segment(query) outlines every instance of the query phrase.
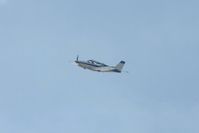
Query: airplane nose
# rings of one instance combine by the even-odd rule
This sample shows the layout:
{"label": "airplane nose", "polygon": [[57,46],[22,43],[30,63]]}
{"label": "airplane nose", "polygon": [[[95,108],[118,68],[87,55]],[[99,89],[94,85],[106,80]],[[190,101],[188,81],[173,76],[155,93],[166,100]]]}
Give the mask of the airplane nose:
{"label": "airplane nose", "polygon": [[77,61],[73,61],[72,64],[74,65],[78,65],[78,62]]}

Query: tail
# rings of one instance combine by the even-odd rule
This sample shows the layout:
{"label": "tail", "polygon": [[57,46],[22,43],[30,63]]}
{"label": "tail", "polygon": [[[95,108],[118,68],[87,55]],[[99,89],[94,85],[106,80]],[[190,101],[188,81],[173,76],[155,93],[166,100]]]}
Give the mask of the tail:
{"label": "tail", "polygon": [[125,61],[120,61],[120,63],[119,64],[115,66],[115,69],[119,72],[121,72],[125,64]]}

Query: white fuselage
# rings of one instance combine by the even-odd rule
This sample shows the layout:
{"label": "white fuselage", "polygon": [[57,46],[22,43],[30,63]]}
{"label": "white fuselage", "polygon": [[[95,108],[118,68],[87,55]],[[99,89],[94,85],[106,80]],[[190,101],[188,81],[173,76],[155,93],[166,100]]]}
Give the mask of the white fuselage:
{"label": "white fuselage", "polygon": [[116,67],[110,66],[103,64],[95,64],[83,61],[75,61],[78,65],[79,66],[85,69],[88,69],[93,71],[104,72],[116,72],[120,73],[121,71],[116,69]]}

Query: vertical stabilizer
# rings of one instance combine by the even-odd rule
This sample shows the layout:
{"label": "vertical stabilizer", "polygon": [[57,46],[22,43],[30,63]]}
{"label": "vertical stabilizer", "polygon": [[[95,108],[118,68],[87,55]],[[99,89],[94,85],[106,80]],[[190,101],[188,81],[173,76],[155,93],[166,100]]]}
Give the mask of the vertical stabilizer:
{"label": "vertical stabilizer", "polygon": [[117,65],[116,65],[115,69],[119,72],[121,72],[125,64],[125,61],[119,61],[121,62]]}

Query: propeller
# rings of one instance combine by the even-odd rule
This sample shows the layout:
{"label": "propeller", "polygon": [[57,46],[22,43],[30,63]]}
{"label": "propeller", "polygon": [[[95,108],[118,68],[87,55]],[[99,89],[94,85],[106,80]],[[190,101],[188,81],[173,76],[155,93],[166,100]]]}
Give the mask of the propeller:
{"label": "propeller", "polygon": [[77,62],[79,58],[79,56],[78,54],[75,61],[73,60],[68,61],[68,63],[75,65],[77,65]]}
{"label": "propeller", "polygon": [[76,60],[77,62],[79,58],[79,55],[77,55]]}

